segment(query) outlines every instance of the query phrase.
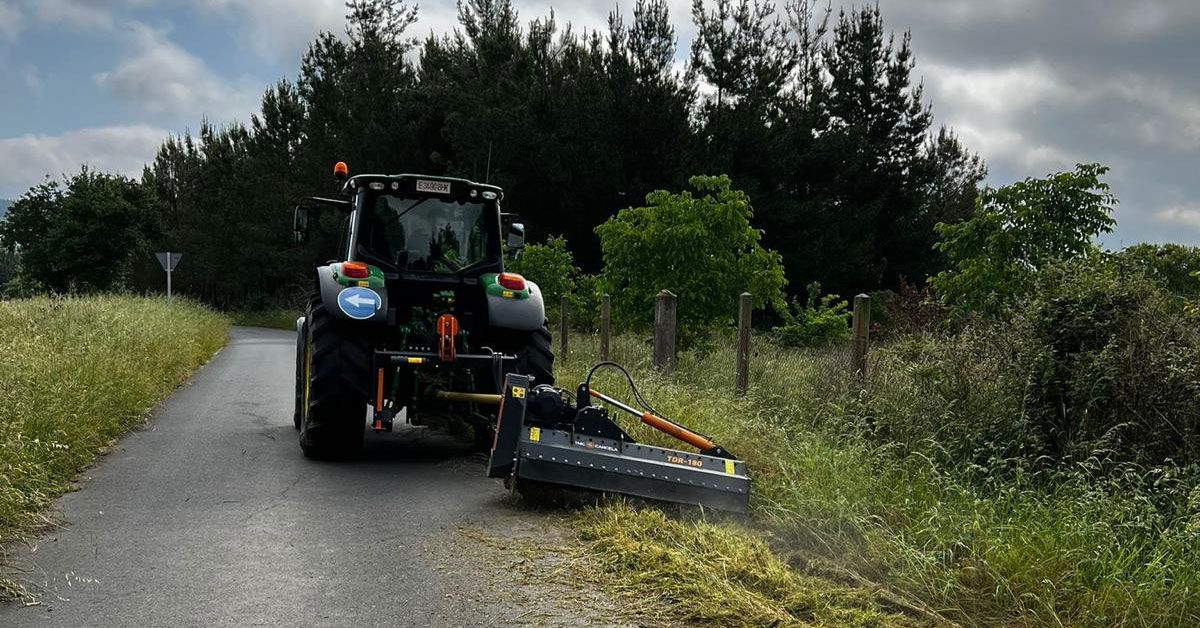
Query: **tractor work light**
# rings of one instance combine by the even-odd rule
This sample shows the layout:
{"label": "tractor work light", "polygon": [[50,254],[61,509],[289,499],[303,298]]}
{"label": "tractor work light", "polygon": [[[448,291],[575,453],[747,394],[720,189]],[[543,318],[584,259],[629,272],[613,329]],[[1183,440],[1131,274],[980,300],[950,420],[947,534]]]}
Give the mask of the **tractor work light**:
{"label": "tractor work light", "polygon": [[366,279],[369,275],[369,271],[368,267],[365,263],[349,261],[342,264],[342,274],[348,278],[359,279]]}
{"label": "tractor work light", "polygon": [[497,280],[498,284],[502,287],[509,290],[520,291],[526,289],[526,284],[525,279],[521,275],[513,273],[499,273]]}

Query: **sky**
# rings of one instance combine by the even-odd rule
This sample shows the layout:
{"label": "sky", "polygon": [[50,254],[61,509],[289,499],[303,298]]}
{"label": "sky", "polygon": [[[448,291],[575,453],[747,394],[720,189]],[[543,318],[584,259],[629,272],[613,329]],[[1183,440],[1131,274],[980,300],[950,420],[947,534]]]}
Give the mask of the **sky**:
{"label": "sky", "polygon": [[[1077,162],[1099,162],[1113,168],[1107,179],[1119,200],[1116,231],[1102,239],[1112,249],[1142,241],[1200,243],[1200,3],[1195,0],[1002,0],[879,0],[886,27],[900,33],[911,30],[917,68],[937,123],[948,125],[988,163],[990,186],[1069,169]],[[341,0],[0,0],[0,198],[15,198],[46,177],[78,172],[80,164],[137,176],[167,135],[197,128],[204,117],[216,123],[250,119],[265,88],[282,78],[294,78],[305,46],[322,30],[342,31],[345,11]],[[571,22],[576,29],[601,27],[617,4],[610,0],[515,0],[523,22],[554,11],[560,24]],[[451,31],[457,11],[452,0],[421,2],[414,36]],[[694,33],[688,0],[669,0],[683,59]],[[619,3],[628,20],[632,0]]]}

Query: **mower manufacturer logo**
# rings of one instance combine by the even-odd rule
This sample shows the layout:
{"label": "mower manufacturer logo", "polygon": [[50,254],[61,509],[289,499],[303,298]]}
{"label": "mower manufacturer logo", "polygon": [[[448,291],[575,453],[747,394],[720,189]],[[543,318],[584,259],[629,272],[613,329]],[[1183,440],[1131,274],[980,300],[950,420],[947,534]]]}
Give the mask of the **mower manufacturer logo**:
{"label": "mower manufacturer logo", "polygon": [[443,194],[449,194],[451,190],[450,182],[423,180],[416,180],[416,191],[421,192],[429,192]]}
{"label": "mower manufacturer logo", "polygon": [[350,287],[342,290],[338,295],[338,305],[342,312],[352,319],[363,320],[371,318],[382,306],[382,300],[379,294],[367,288],[357,287]]}

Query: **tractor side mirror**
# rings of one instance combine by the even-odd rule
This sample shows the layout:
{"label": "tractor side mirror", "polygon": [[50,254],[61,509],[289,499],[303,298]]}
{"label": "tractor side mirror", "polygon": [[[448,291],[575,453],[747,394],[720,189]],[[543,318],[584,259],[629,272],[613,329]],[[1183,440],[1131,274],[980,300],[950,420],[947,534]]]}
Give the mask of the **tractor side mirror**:
{"label": "tractor side mirror", "polygon": [[304,244],[308,241],[309,225],[309,215],[310,211],[308,207],[297,205],[294,210],[293,231],[295,242],[298,244]]}
{"label": "tractor side mirror", "polygon": [[525,228],[523,223],[511,223],[508,228],[507,239],[506,243],[508,248],[513,251],[519,251],[525,247]]}

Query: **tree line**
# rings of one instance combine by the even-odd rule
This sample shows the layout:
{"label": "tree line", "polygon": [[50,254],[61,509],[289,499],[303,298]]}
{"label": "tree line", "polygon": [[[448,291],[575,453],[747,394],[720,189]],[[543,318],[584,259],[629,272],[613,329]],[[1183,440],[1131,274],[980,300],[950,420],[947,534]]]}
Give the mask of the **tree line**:
{"label": "tree line", "polygon": [[726,175],[748,195],[764,246],[781,254],[786,277],[793,291],[817,280],[829,291],[843,294],[924,279],[946,269],[946,255],[934,249],[937,222],[954,223],[970,214],[986,169],[947,128],[936,129],[919,82],[909,36],[890,33],[877,5],[842,11],[800,0],[783,5],[747,0],[695,1],[690,16],[698,32],[688,51],[681,51],[666,0],[638,0],[629,16],[614,10],[602,30],[579,30],[548,15],[523,24],[510,0],[467,0],[459,5],[459,25],[452,34],[413,39],[417,9],[396,0],[350,0],[344,37],[322,32],[303,55],[298,78],[273,84],[248,124],[201,123],[196,133],[167,138],[139,180],[85,170],[70,180],[39,185],[15,203],[0,231],[0,243],[23,254],[15,280],[19,286],[60,290],[158,286],[153,250],[183,251],[176,279],[179,289],[221,306],[244,306],[276,298],[306,281],[312,264],[330,257],[339,226],[331,216],[304,248],[288,244],[291,205],[298,197],[332,191],[331,163],[346,160],[354,172],[422,172],[485,180],[506,188],[506,208],[523,216],[536,241],[561,233],[584,271],[598,271],[602,254],[594,229],[622,208],[640,205],[654,189],[679,190],[694,174]]}

